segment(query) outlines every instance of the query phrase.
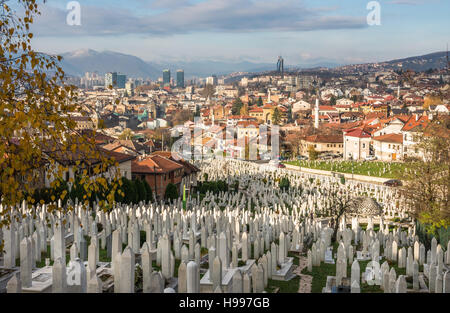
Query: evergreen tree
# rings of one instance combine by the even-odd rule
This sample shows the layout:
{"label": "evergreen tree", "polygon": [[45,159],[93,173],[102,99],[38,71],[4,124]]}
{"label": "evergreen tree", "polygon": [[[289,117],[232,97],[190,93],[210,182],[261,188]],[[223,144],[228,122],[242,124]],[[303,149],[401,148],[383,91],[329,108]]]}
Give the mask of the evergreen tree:
{"label": "evergreen tree", "polygon": [[263,105],[263,101],[260,95],[257,102],[257,106],[260,107],[264,106]]}
{"label": "evergreen tree", "polygon": [[281,114],[278,108],[275,108],[272,115],[272,123],[275,125],[279,125],[281,121]]}
{"label": "evergreen tree", "polygon": [[165,193],[165,194],[164,198],[167,200],[172,200],[172,201],[178,198],[179,197],[178,193],[178,189],[175,184],[169,183],[166,188]]}
{"label": "evergreen tree", "polygon": [[335,106],[336,104],[336,98],[333,94],[330,99],[330,104],[331,106]]}
{"label": "evergreen tree", "polygon": [[146,192],[146,196],[145,200],[146,202],[150,202],[153,201],[153,197],[152,190],[150,186],[146,180],[144,178],[143,183]]}
{"label": "evergreen tree", "polygon": [[195,114],[194,112],[194,117],[199,117],[200,115],[200,110],[198,105],[196,105]]}
{"label": "evergreen tree", "polygon": [[289,189],[290,187],[290,182],[288,178],[284,177],[280,180],[279,186],[280,188],[281,189],[285,191]]}
{"label": "evergreen tree", "polygon": [[140,179],[136,179],[134,182],[138,197],[137,202],[144,201],[146,201],[146,192],[144,184],[142,180]]}
{"label": "evergreen tree", "polygon": [[239,115],[242,107],[244,105],[241,99],[240,98],[236,98],[233,103],[232,108],[232,115]]}
{"label": "evergreen tree", "polygon": [[130,204],[137,203],[138,197],[138,196],[134,183],[126,178],[127,177],[123,177],[122,180],[122,186],[121,190],[123,191],[124,195],[124,197],[123,202],[126,204]]}
{"label": "evergreen tree", "polygon": [[292,108],[290,105],[288,108],[287,117],[288,123],[292,123],[294,120],[293,115]]}

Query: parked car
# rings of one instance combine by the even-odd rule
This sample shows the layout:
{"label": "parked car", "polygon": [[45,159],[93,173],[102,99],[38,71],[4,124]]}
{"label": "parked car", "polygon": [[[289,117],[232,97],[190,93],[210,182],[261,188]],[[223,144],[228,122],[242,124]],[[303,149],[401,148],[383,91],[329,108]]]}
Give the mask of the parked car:
{"label": "parked car", "polygon": [[377,158],[377,157],[373,155],[368,155],[370,156],[367,156],[366,155],[365,160],[370,161],[376,160]]}
{"label": "parked car", "polygon": [[400,180],[392,179],[394,180],[389,180],[383,183],[383,185],[391,187],[398,187],[403,185],[401,181]]}
{"label": "parked car", "polygon": [[284,164],[280,163],[279,163],[277,167],[280,168],[286,168],[286,166]]}
{"label": "parked car", "polygon": [[296,157],[298,158],[296,159],[301,160],[308,160],[308,158],[309,157],[300,155]]}

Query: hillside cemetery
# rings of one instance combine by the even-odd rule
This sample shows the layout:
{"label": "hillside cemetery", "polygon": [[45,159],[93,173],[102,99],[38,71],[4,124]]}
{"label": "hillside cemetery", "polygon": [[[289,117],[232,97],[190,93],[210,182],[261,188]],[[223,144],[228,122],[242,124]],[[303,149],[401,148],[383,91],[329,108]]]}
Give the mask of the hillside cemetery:
{"label": "hillside cemetery", "polygon": [[[12,223],[2,229],[0,238],[5,244],[0,260],[0,292],[15,293],[276,293],[290,292],[350,293],[373,292],[396,293],[450,293],[450,243],[438,242],[435,237],[430,244],[420,241],[415,229],[415,225],[397,189],[385,186],[307,174],[283,169],[268,169],[253,163],[234,160],[215,160],[197,164],[202,170],[198,176],[198,188],[186,197],[185,210],[182,197],[172,203],[142,203],[133,206],[117,204],[107,212],[96,205],[87,208],[79,203],[67,203],[72,209],[50,214],[45,204],[30,206],[25,202],[16,207]],[[337,224],[333,224],[338,201],[347,208]],[[220,180],[224,188],[199,188]],[[280,188],[281,180],[288,184]]]}

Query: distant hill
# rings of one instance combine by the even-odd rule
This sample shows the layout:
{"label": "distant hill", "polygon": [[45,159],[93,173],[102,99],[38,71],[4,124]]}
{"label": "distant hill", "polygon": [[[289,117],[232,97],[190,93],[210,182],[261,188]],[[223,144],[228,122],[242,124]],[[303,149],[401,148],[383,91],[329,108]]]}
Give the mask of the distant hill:
{"label": "distant hill", "polygon": [[387,63],[388,67],[390,66],[394,69],[399,69],[401,68],[405,70],[424,71],[431,69],[442,69],[446,67],[446,51],[442,52],[438,52],[420,56],[411,57],[389,61],[383,63]]}
{"label": "distant hill", "polygon": [[72,52],[62,54],[63,59],[61,64],[66,73],[75,76],[82,76],[86,72],[97,72],[102,75],[109,72],[119,72],[125,74],[129,77],[156,78],[160,76],[160,69],[152,65],[145,62],[137,57],[125,54],[110,51],[98,52],[90,49],[88,50],[79,50]]}
{"label": "distant hill", "polygon": [[[129,77],[140,78],[150,78],[154,80],[162,76],[162,70],[168,67],[172,72],[172,77],[176,78],[176,69],[183,69],[185,72],[185,78],[188,79],[192,77],[206,77],[212,75],[227,75],[236,72],[244,72],[255,73],[276,70],[276,64],[262,63],[255,63],[247,61],[238,62],[201,60],[189,62],[163,62],[159,63],[151,62],[146,62],[135,56],[109,51],[98,52],[94,50],[88,49],[61,54],[64,60],[60,63],[67,74],[77,76],[83,76],[85,72],[98,72],[101,76],[108,72],[115,71],[125,74]],[[383,62],[375,63],[381,64],[384,69],[410,69],[416,71],[425,71],[431,68],[444,68],[446,65],[446,52],[439,52],[430,54]],[[305,69],[326,67],[327,68],[335,68],[343,65],[335,63],[333,60],[323,59],[317,59],[308,64],[293,66],[285,66],[286,69]]]}

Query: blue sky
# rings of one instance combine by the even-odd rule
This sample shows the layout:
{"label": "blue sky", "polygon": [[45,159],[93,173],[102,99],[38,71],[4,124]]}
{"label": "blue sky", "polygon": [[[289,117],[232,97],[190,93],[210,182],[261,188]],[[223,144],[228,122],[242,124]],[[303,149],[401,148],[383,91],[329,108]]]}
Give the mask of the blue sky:
{"label": "blue sky", "polygon": [[288,65],[311,63],[325,60],[340,63],[356,63],[386,60],[429,53],[444,50],[450,41],[450,0],[379,0],[381,7],[381,26],[369,26],[366,21],[368,0],[79,0],[81,7],[81,26],[66,25],[67,7],[68,0],[48,0],[46,4],[41,6],[42,15],[36,19],[34,44],[37,50],[53,53],[60,53],[81,49],[110,50],[135,55],[147,61],[188,61],[201,59],[264,62],[275,62],[278,55],[282,54]]}

